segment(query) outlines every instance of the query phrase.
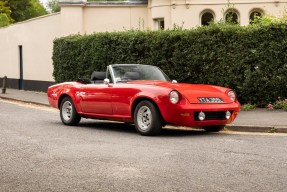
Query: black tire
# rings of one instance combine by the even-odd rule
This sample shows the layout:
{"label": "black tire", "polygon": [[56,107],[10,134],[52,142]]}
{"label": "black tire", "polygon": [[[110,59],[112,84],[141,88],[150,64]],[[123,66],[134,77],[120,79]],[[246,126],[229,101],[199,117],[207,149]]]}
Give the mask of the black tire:
{"label": "black tire", "polygon": [[224,129],[225,125],[217,125],[215,126],[203,126],[203,129],[205,129],[205,131],[210,132],[218,132]]}
{"label": "black tire", "polygon": [[137,132],[144,136],[150,136],[159,134],[162,128],[162,120],[161,115],[157,108],[149,101],[146,100],[139,102],[135,109],[134,114],[134,121]]}
{"label": "black tire", "polygon": [[61,120],[65,125],[74,126],[78,124],[80,122],[81,118],[77,112],[73,102],[71,98],[67,96],[62,101],[60,107],[60,114]]}

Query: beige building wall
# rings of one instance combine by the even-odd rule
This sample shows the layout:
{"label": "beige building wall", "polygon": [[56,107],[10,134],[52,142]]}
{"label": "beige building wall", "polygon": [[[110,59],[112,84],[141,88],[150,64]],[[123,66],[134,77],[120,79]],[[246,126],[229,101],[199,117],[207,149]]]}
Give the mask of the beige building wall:
{"label": "beige building wall", "polygon": [[60,27],[61,31],[61,35],[66,36],[72,34],[76,34],[78,33],[83,34],[84,32],[84,8],[83,4],[77,4],[75,5],[64,5],[61,7],[61,11],[60,18],[61,16],[60,23],[61,23]]}
{"label": "beige building wall", "polygon": [[[0,29],[0,80],[5,75],[17,82],[20,76],[19,57],[19,46],[21,45],[23,49],[23,74],[24,80],[39,82],[40,81],[51,83],[54,81],[52,74],[53,70],[52,60],[53,40],[56,38],[73,34],[90,34],[95,32],[116,31],[122,31],[132,29],[150,29],[155,30],[160,27],[164,20],[164,28],[166,29],[175,27],[192,28],[201,25],[201,17],[203,13],[208,12],[212,13],[216,22],[225,17],[228,6],[227,7],[227,0],[149,0],[147,4],[103,4],[87,2],[87,0],[62,0],[61,13],[44,16],[19,23]],[[249,16],[254,10],[258,10],[268,14],[281,17],[287,6],[287,0],[230,0],[238,14],[240,25],[247,25],[249,22]],[[48,84],[39,84],[45,86]]]}
{"label": "beige building wall", "polygon": [[164,18],[165,22],[165,29],[172,28],[174,25],[185,28],[192,28],[201,25],[201,17],[203,13],[207,11],[212,13],[214,16],[214,20],[218,21],[224,18],[227,11],[229,7],[234,7],[238,14],[240,25],[249,25],[249,17],[251,13],[255,10],[259,10],[266,14],[267,14],[279,17],[283,15],[284,12],[287,8],[287,1],[285,0],[231,0],[229,6],[228,6],[227,0],[162,0],[150,0],[148,7],[150,14],[151,23],[150,28],[155,29],[156,27],[155,21],[159,18]]}
{"label": "beige building wall", "polygon": [[96,32],[117,31],[122,31],[132,29],[141,29],[146,28],[148,24],[147,21],[147,6],[109,6],[92,5],[84,7],[84,33],[88,33],[88,34]]}
{"label": "beige building wall", "polygon": [[21,44],[23,51],[23,76],[25,80],[30,80],[53,81],[52,73],[53,71],[53,67],[51,63],[52,51],[53,45],[53,41],[55,38],[60,36],[60,14],[54,14],[45,16],[23,22],[4,28],[0,29],[0,55],[1,59],[0,68],[0,77],[8,76],[8,78],[19,79],[20,75],[19,47]]}
{"label": "beige building wall", "polygon": [[10,80],[13,80],[13,87],[16,87],[17,81],[20,77],[20,65],[19,46],[22,46],[23,60],[23,69],[24,89],[26,89],[29,82],[24,81],[32,81],[33,84],[39,84],[45,86],[54,82],[53,73],[52,53],[53,51],[53,39],[72,34],[90,34],[95,32],[116,31],[120,31],[132,29],[141,29],[146,28],[147,18],[147,6],[138,5],[128,6],[130,5],[120,6],[107,6],[95,5],[85,6],[81,4],[63,5],[62,8],[61,13],[53,14],[33,19],[6,27],[0,29],[0,55],[1,59],[0,64],[0,79],[6,75]]}

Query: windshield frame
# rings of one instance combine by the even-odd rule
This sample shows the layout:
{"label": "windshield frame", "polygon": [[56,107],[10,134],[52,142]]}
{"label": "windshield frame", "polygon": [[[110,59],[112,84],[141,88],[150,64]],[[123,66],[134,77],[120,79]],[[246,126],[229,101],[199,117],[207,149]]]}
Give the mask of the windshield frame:
{"label": "windshield frame", "polygon": [[[110,75],[112,79],[111,79],[114,84],[121,83],[125,83],[131,81],[142,81],[140,80],[125,80],[117,81],[115,75],[114,67],[121,66],[125,67],[126,66],[130,67],[135,66],[135,67],[142,66],[152,67],[155,68],[162,73],[162,74],[165,79],[166,80],[153,80],[156,81],[162,81],[171,82],[170,78],[162,71],[159,67],[151,65],[137,64],[111,64],[113,65],[109,65],[107,69],[107,74],[110,73]],[[150,79],[151,81],[154,79]]]}

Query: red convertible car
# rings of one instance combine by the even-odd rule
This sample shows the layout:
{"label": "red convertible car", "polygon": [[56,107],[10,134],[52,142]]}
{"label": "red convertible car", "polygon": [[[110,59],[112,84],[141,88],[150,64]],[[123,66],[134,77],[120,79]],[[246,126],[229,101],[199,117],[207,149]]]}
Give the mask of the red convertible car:
{"label": "red convertible car", "polygon": [[195,127],[201,127],[207,131],[217,132],[224,128],[225,125],[232,122],[236,117],[240,109],[240,105],[233,90],[226,88],[217,86],[197,84],[185,84],[172,81],[157,67],[149,65],[131,64],[114,64],[108,66],[106,72],[98,72],[94,71],[89,81],[81,81],[61,83],[49,87],[47,92],[50,105],[56,108],[60,109],[60,115],[62,122],[66,125],[77,125],[82,117],[86,118],[101,119],[134,123],[136,128],[137,132],[143,135],[157,135],[166,124]]}

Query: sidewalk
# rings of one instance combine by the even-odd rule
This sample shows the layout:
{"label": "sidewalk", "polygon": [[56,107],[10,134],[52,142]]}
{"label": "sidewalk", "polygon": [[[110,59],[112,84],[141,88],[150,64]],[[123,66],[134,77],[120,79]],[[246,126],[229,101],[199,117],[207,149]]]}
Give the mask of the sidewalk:
{"label": "sidewalk", "polygon": [[8,99],[20,101],[37,104],[49,106],[49,103],[47,98],[47,94],[43,92],[24,91],[23,90],[11,89],[6,89],[6,93],[4,94],[2,94],[2,88],[0,91],[0,98],[4,99]]}
{"label": "sidewalk", "polygon": [[[287,112],[282,110],[273,110],[271,111],[267,109],[256,109],[249,111],[241,111],[235,121],[231,124],[226,126],[228,130],[236,131],[257,132],[263,132],[267,133],[268,132],[287,133]],[[49,106],[46,93],[39,92],[25,91],[13,89],[7,89],[5,94],[0,93],[0,98],[5,99],[13,100],[36,104],[40,105]]]}

